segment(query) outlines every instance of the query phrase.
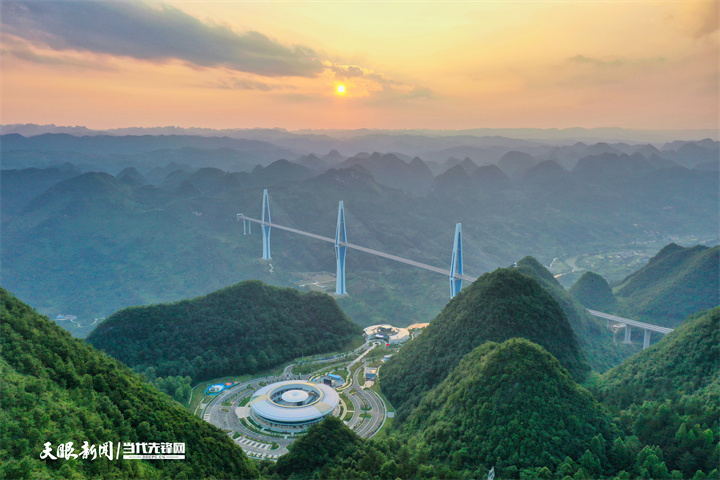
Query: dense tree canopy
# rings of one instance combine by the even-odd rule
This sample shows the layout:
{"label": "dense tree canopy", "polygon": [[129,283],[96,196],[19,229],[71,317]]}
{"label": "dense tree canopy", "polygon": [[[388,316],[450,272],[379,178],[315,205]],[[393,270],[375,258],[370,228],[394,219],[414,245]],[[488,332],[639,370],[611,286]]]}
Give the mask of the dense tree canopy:
{"label": "dense tree canopy", "polygon": [[682,396],[695,394],[712,384],[720,381],[720,306],[714,309],[691,316],[680,326],[657,343],[644,350],[603,375],[595,388],[598,395],[606,403],[622,407],[654,400],[676,400]]}
{"label": "dense tree canopy", "polygon": [[664,248],[649,261],[647,265],[625,278],[614,291],[616,297],[620,300],[619,312],[628,316],[635,315],[669,327],[676,327],[689,315],[717,306],[720,302],[720,245],[711,248],[701,245],[685,248],[673,243]]}
{"label": "dense tree canopy", "polygon": [[[2,373],[2,406],[0,413],[0,477],[5,478],[204,478],[257,478],[257,471],[242,451],[219,429],[195,417],[180,405],[145,382],[125,366],[77,339],[9,294],[6,290],[0,289],[1,328],[3,345],[0,366]],[[39,458],[46,442],[50,442],[55,455],[60,444],[72,441],[77,455],[84,441],[96,446],[108,442],[159,442],[184,443],[186,456],[184,461],[112,460],[106,458],[57,460]]]}
{"label": "dense tree canopy", "polygon": [[616,300],[613,295],[612,290],[606,280],[600,275],[588,271],[583,274],[578,281],[573,284],[569,291],[582,305],[588,308],[596,310],[604,310],[614,307]]}
{"label": "dense tree canopy", "polygon": [[611,440],[610,423],[603,410],[588,391],[578,385],[556,359],[541,347],[527,340],[516,338],[500,344],[488,342],[471,351],[443,382],[428,394],[405,422],[403,432],[416,436],[429,447],[430,458],[451,463],[457,468],[475,470],[479,467],[513,466],[519,469],[549,467],[553,472],[567,457],[579,459],[596,436],[602,445]]}
{"label": "dense tree canopy", "polygon": [[535,280],[521,273],[516,269],[499,269],[481,277],[455,297],[431,323],[421,335],[411,341],[383,367],[382,386],[383,390],[403,418],[420,402],[422,395],[439,384],[460,362],[462,358],[476,347],[488,341],[500,342],[516,337],[526,338],[541,345],[558,358],[561,364],[577,379],[584,379],[589,371],[588,363],[578,344],[578,340],[569,323],[566,315],[556,300]]}
{"label": "dense tree canopy", "polygon": [[174,303],[129,308],[119,311],[100,324],[87,338],[90,343],[132,367],[141,371],[153,366],[157,376],[189,376],[196,380],[254,372],[271,367],[300,356],[336,350],[344,346],[360,333],[359,327],[351,322],[331,297],[316,292],[302,293],[294,289],[273,287],[258,281],[246,281],[197,298]]}

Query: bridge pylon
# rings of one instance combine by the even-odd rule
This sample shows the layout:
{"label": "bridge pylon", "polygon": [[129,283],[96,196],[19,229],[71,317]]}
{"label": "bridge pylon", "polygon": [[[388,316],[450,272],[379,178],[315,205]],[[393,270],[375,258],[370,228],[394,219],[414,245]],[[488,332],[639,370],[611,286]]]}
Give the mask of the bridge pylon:
{"label": "bridge pylon", "polygon": [[264,188],[263,195],[261,225],[263,241],[263,250],[262,259],[267,260],[271,259],[270,238],[271,226],[267,224],[271,224],[270,207],[268,194],[268,190]]}
{"label": "bridge pylon", "polygon": [[450,285],[450,297],[451,299],[459,293],[462,287],[462,278],[457,277],[463,275],[462,248],[462,234],[461,223],[456,224],[451,262],[449,279]]}
{"label": "bridge pylon", "polygon": [[347,294],[346,290],[345,275],[345,259],[347,247],[344,245],[347,241],[345,222],[345,218],[343,201],[339,201],[338,214],[335,239],[336,273],[336,286],[335,295],[343,295]]}

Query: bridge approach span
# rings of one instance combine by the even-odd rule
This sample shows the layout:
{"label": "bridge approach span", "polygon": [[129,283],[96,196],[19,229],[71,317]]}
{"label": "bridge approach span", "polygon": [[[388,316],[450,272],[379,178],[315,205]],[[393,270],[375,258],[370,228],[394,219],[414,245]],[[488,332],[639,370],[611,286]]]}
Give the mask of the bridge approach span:
{"label": "bridge approach span", "polygon": [[622,323],[630,326],[663,334],[667,334],[673,331],[673,329],[637,321],[614,315],[588,309],[588,311],[591,315],[618,323]]}

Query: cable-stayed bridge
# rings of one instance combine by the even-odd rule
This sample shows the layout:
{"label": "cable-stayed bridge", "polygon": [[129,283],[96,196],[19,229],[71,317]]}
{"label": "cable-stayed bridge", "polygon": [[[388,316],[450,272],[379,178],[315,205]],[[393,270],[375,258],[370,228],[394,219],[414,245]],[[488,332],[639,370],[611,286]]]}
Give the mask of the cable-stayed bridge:
{"label": "cable-stayed bridge", "polygon": [[[251,223],[260,224],[263,237],[263,250],[262,259],[271,260],[270,236],[272,228],[286,231],[334,244],[337,264],[336,277],[336,295],[347,295],[345,280],[345,257],[347,249],[356,250],[448,276],[450,284],[450,298],[456,296],[461,290],[463,281],[474,282],[478,278],[463,274],[462,251],[462,230],[460,222],[456,225],[450,269],[445,269],[383,252],[347,242],[343,201],[339,201],[338,216],[335,238],[326,237],[309,232],[277,224],[271,223],[270,206],[268,192],[264,189],[261,219],[255,219],[238,212],[237,221],[243,220],[243,233],[248,235],[251,231]],[[644,331],[643,350],[650,345],[650,332],[655,332],[664,335],[674,330],[672,329],[588,309],[589,313],[595,317],[605,319],[609,323],[625,329],[624,343],[631,343],[631,327],[639,328]]]}

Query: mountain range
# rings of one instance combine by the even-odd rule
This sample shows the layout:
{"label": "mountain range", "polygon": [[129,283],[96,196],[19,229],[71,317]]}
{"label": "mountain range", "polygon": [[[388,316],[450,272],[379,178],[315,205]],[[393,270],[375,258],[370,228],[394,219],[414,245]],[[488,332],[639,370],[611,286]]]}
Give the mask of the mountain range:
{"label": "mountain range", "polygon": [[[454,223],[463,223],[466,270],[478,276],[530,253],[546,266],[560,254],[590,252],[641,242],[645,251],[663,246],[676,237],[717,242],[719,178],[704,171],[648,160],[645,155],[671,155],[692,145],[709,152],[718,145],[711,141],[670,143],[668,149],[616,144],[554,145],[555,152],[572,150],[574,157],[596,153],[570,170],[563,164],[504,146],[506,158],[524,158],[527,169],[507,175],[497,164],[481,166],[468,157],[435,177],[424,159],[375,151],[348,157],[337,152],[306,157],[305,166],[282,158],[255,163],[235,148],[257,140],[140,136],[130,137],[53,135],[25,138],[13,134],[3,144],[3,164],[28,167],[2,170],[2,259],[5,286],[50,315],[71,314],[81,316],[83,328],[64,322],[79,335],[89,332],[91,323],[123,307],[195,297],[253,277],[281,286],[296,285],[303,271],[335,271],[332,251],[314,241],[277,231],[273,233],[274,261],[271,266],[256,261],[260,248],[258,235],[244,236],[235,219],[237,213],[258,217],[262,188],[270,187],[274,222],[331,237],[339,199],[345,202],[350,242],[434,265],[447,265]],[[433,318],[446,302],[436,276],[354,251],[347,257],[350,294],[339,303],[360,325]],[[36,161],[59,166],[43,168],[29,167]],[[104,153],[88,153],[102,146],[112,149]],[[619,169],[627,173],[619,178],[612,173]],[[81,151],[49,151],[59,147]],[[483,139],[487,146],[497,139]]]}

